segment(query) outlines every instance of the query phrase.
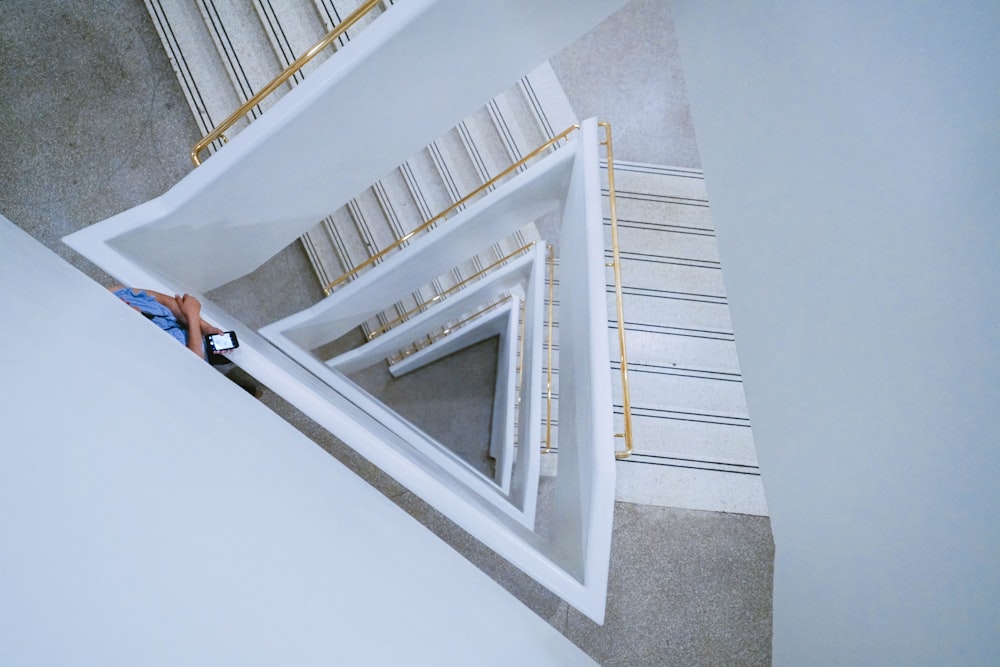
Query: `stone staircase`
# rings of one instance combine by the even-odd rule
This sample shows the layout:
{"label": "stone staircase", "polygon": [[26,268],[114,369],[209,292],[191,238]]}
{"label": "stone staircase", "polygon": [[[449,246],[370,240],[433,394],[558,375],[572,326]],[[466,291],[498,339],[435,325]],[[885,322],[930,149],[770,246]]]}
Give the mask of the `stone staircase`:
{"label": "stone staircase", "polygon": [[[219,0],[145,0],[145,4],[200,129],[206,135],[264,86],[298,56],[314,44],[361,3],[351,1],[334,3],[329,0],[256,0],[249,2],[226,2]],[[232,128],[231,133],[235,134],[277,101],[286,92],[333,54],[335,49],[327,49],[319,54],[283,87],[264,100]],[[342,46],[379,15],[391,2],[376,5],[369,15],[343,34],[338,43]],[[216,142],[208,151],[218,150],[222,142]]]}
{"label": "stone staircase", "polygon": [[[767,515],[715,237],[703,176],[700,171],[615,161],[616,197],[634,448],[633,456],[618,462],[616,496],[621,501]],[[620,370],[612,277],[608,270],[609,336],[613,366]],[[615,413],[623,423],[621,382],[615,382]],[[606,248],[611,248],[610,220],[606,217]]]}
{"label": "stone staircase", "polygon": [[[617,464],[616,499],[626,502],[767,515],[711,217],[701,171],[615,161],[616,197],[634,453]],[[609,331],[617,431],[624,432],[624,412],[613,272],[607,269]],[[554,474],[558,466],[558,273],[557,269],[553,377],[553,451],[542,458],[542,474]],[[606,261],[613,259],[608,192],[604,187]],[[619,439],[618,450],[625,449],[624,439]]]}
{"label": "stone staircase", "polygon": [[[631,458],[618,462],[618,499],[634,502],[766,515],[707,198],[701,172],[616,162],[616,185],[635,450]],[[546,62],[340,208],[330,213],[301,239],[320,284],[325,286],[401,239],[577,120],[551,67]],[[257,0],[246,4],[211,0],[145,0],[199,127],[208,133],[361,3],[327,0]],[[514,236],[445,271],[429,285],[414,286],[413,294],[364,324],[364,334],[374,333],[527,243],[543,237],[531,223]],[[558,458],[558,324],[553,343],[554,450],[543,458],[543,474],[555,474]],[[336,51],[330,48],[247,115],[251,119],[259,115]],[[619,361],[612,274],[609,269],[609,341],[614,367]],[[342,46],[393,4],[385,1],[340,38]],[[613,368],[618,418],[622,411],[618,366]],[[244,118],[229,131],[235,134],[250,121]],[[558,279],[554,307],[558,323]]]}

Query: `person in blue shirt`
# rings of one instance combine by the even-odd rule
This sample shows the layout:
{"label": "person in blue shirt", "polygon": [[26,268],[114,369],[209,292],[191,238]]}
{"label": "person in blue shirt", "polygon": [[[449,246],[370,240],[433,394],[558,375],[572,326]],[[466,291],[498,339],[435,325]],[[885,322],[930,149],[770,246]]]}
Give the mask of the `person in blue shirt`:
{"label": "person in blue shirt", "polygon": [[147,289],[129,288],[119,284],[108,288],[118,297],[203,359],[207,359],[203,337],[210,334],[222,333],[222,330],[207,323],[200,318],[201,305],[197,298],[188,294],[171,296]]}
{"label": "person in blue shirt", "polygon": [[[200,317],[201,305],[197,298],[188,294],[171,296],[148,289],[131,288],[119,285],[107,288],[126,303],[200,357],[217,366],[230,364],[223,355],[215,354],[208,356],[203,339],[205,335],[222,333],[222,330],[207,323]],[[261,386],[247,374],[237,367],[223,373],[229,379],[257,398],[261,398],[263,394]]]}

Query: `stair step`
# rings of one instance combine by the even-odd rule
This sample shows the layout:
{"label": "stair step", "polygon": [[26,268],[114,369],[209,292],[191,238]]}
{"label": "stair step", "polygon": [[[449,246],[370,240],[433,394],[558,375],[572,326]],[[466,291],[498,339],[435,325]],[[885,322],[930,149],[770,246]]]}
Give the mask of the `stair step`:
{"label": "stair step", "polygon": [[[708,199],[703,173],[699,170],[686,169],[653,165],[615,160],[615,178],[616,192],[625,193],[635,193],[647,196],[658,196],[684,200],[697,201],[707,205]],[[606,161],[602,162],[606,172]]]}
{"label": "stair step", "polygon": [[[621,225],[639,224],[649,227],[658,227],[666,231],[704,237],[714,240],[715,236],[709,209],[704,206],[671,202],[651,197],[643,198],[617,196],[616,208],[618,220]],[[605,220],[609,219],[609,211],[605,208]]]}
{"label": "stair step", "polygon": [[521,93],[517,85],[515,88],[501,93],[486,106],[494,125],[498,128],[512,157],[511,163],[518,161],[549,139],[544,130],[533,125],[535,117],[531,108]]}
{"label": "stair step", "polygon": [[[633,444],[636,459],[669,461],[673,464],[715,468],[723,472],[742,474],[755,470],[758,466],[752,434],[748,424],[723,423],[711,414],[672,414],[652,415],[638,409],[632,418]],[[559,452],[558,439],[559,426],[558,419],[553,419],[551,432],[553,444],[552,451],[542,459],[549,458],[548,470],[542,469],[544,475],[554,475]],[[617,450],[625,450],[624,438],[615,438]],[[617,421],[621,425],[621,404],[615,407]],[[544,447],[544,423],[542,430]]]}
{"label": "stair step", "polygon": [[382,201],[377,188],[369,188],[361,193],[348,204],[359,233],[364,242],[369,257],[373,256],[394,244],[398,239],[391,225],[387,223],[387,217],[382,206]]}
{"label": "stair step", "polygon": [[512,164],[514,160],[500,131],[494,123],[488,109],[484,107],[476,111],[468,119],[458,126],[464,146],[474,163],[481,182],[485,182],[496,176]]}
{"label": "stair step", "polygon": [[429,146],[429,152],[439,176],[445,185],[452,203],[457,202],[477,189],[484,182],[478,169],[479,166],[470,154],[461,134],[469,132],[463,127],[465,123],[460,123],[458,127],[452,129]]}
{"label": "stair step", "polygon": [[404,174],[401,169],[395,169],[381,179],[373,186],[389,225],[392,229],[394,237],[398,239],[420,226],[427,218],[423,217],[420,207],[415,199]]}
{"label": "stair step", "polygon": [[756,466],[729,466],[712,462],[704,463],[700,460],[674,459],[637,454],[616,464],[616,501],[739,514],[767,516],[768,512],[759,470]]}
{"label": "stair step", "polygon": [[[659,413],[638,408],[632,414],[633,456],[616,462],[616,501],[761,515],[767,515],[751,429],[748,422],[727,421],[708,413]],[[552,452],[541,456],[541,474],[551,476],[558,472],[558,440],[559,426],[557,416],[551,426]],[[625,449],[624,439],[616,437],[614,447],[620,451]],[[619,428],[623,422],[620,403],[615,409]]]}
{"label": "stair step", "polygon": [[[237,3],[212,0],[199,0],[198,6],[213,42],[221,55],[228,76],[242,103],[248,100],[272,80],[283,68],[273,49],[260,47],[270,41],[256,11],[250,3]],[[292,87],[287,83],[250,110],[248,115],[255,119],[276,102],[279,97]]]}
{"label": "stair step", "polygon": [[[651,221],[618,221],[618,236],[620,252],[655,256],[668,260],[695,262],[707,266],[720,266],[717,243],[714,235],[689,233],[667,226],[659,221],[671,218],[659,218]],[[604,225],[605,247],[610,249],[612,245],[610,220]]]}
{"label": "stair step", "polygon": [[[677,373],[674,366],[665,367],[640,364],[630,364],[629,383],[631,404],[636,409],[652,413],[661,412],[692,414],[710,414],[739,423],[749,418],[740,376]],[[620,383],[613,383],[613,400],[620,405],[622,401],[622,389]]]}
{"label": "stair step", "polygon": [[[330,31],[324,28],[320,15],[315,5],[297,0],[254,0],[253,5],[258,14],[261,23],[282,68],[286,68],[326,35]],[[301,71],[293,75],[291,81],[295,84],[299,83],[333,53],[333,48],[329,47],[318,54],[303,67]]]}
{"label": "stair step", "polygon": [[542,127],[546,138],[552,137],[579,121],[578,115],[574,111],[559,80],[549,62],[545,61],[520,80],[519,86],[540,127]]}
{"label": "stair step", "polygon": [[[703,413],[686,414],[668,413],[654,413],[638,409],[632,416],[633,436],[633,445],[636,451],[692,460],[717,462],[735,465],[756,466],[757,462],[751,430],[747,424],[730,422],[726,423],[711,415]],[[619,404],[617,409],[620,414],[621,409]]]}
{"label": "stair step", "polygon": [[711,267],[688,261],[667,259],[655,256],[644,256],[637,253],[626,253],[622,252],[620,270],[623,284],[635,289],[651,291],[667,286],[683,286],[684,290],[692,293],[724,298],[725,292],[720,267]]}
{"label": "stair step", "polygon": [[[179,80],[184,95],[200,129],[206,135],[233,112],[242,103],[226,74],[226,67],[219,52],[214,46],[209,30],[202,17],[197,6],[190,0],[146,0],[146,6],[167,53],[170,62]],[[233,128],[237,131],[246,126],[247,121],[242,120]],[[209,149],[213,151],[221,147],[221,141],[216,141]]]}
{"label": "stair step", "polygon": [[[697,369],[719,373],[740,373],[737,357],[735,342],[731,340],[678,336],[633,329],[627,331],[627,350],[629,363],[642,364],[663,367],[680,367]],[[609,331],[609,339],[612,361],[618,361],[618,348],[617,331]]]}
{"label": "stair step", "polygon": [[337,239],[329,230],[330,225],[335,223],[329,216],[312,229],[303,245],[322,287],[328,284],[347,270],[337,259],[342,254],[336,247]]}
{"label": "stair step", "polygon": [[[688,330],[675,329],[642,323],[626,323],[626,349],[630,368],[644,366],[670,368],[679,367],[699,372],[740,376],[739,368],[736,362],[736,349],[733,334],[708,332],[693,336]],[[612,363],[617,363],[620,357],[617,328],[613,319],[609,322],[609,343]],[[560,329],[557,321],[552,328],[552,341],[555,358],[553,367],[558,369],[558,357]]]}

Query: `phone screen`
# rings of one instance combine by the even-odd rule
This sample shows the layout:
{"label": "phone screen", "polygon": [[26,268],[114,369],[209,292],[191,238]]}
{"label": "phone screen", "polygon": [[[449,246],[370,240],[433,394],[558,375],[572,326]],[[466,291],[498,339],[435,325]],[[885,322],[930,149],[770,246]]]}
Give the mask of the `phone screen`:
{"label": "phone screen", "polygon": [[230,331],[217,334],[212,334],[207,337],[210,349],[215,352],[221,352],[233,349],[239,346],[236,337],[235,332]]}

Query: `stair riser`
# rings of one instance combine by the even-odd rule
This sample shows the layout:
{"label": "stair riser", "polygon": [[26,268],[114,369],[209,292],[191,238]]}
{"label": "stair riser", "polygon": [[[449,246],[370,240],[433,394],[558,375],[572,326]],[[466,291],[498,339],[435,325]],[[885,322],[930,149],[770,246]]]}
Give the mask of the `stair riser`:
{"label": "stair riser", "polygon": [[[629,373],[630,400],[633,410],[691,416],[737,424],[749,418],[741,382],[671,375],[668,369],[661,369],[656,373],[633,371]],[[622,387],[619,376],[616,372],[612,388],[613,399],[616,405],[622,405]],[[557,397],[560,392],[559,373],[554,373],[553,378],[553,392]]]}
{"label": "stair riser", "polygon": [[[638,414],[632,417],[633,447],[637,455],[652,461],[656,458],[678,465],[694,465],[736,474],[756,472],[758,464],[751,430],[749,426],[714,423],[710,418],[678,416],[650,416]],[[552,427],[553,452],[548,455],[554,460],[558,458],[558,419],[554,419]],[[624,427],[620,404],[615,409],[616,427],[620,430]],[[614,444],[620,451],[625,446],[623,438],[616,438]]]}
{"label": "stair riser", "polygon": [[[620,193],[616,198],[616,212],[618,220],[624,224],[630,222],[638,222],[655,229],[672,230],[713,239],[715,235],[710,210],[707,206],[680,202],[661,198],[628,196]],[[609,210],[607,198],[605,196],[604,211],[605,220],[609,220]]]}
{"label": "stair riser", "polygon": [[[260,44],[269,43],[268,37],[251,3],[237,3],[212,0],[198,0],[198,6],[206,26],[226,68],[226,72],[241,101],[247,101],[277,75],[283,68],[273,50],[269,48],[259,48]],[[283,87],[262,101],[250,111],[249,116],[256,119],[292,87],[286,83]]]}

